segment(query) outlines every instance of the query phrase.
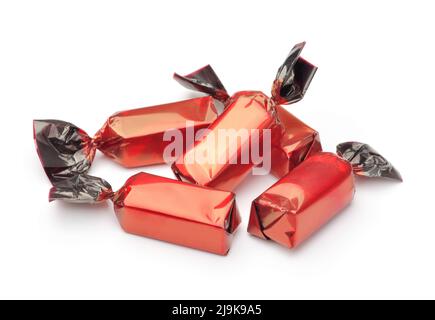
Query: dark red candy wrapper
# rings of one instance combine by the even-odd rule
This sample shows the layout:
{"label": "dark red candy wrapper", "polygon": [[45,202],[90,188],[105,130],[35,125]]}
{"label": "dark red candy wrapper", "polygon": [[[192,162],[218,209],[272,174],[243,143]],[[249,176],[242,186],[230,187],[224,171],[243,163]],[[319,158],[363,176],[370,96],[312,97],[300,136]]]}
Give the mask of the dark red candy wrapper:
{"label": "dark red candy wrapper", "polygon": [[389,178],[402,181],[400,174],[389,162],[372,148],[366,144],[355,142],[349,142],[338,145],[337,150],[338,155],[322,152],[312,155],[252,202],[251,214],[248,229],[249,233],[263,239],[271,240],[289,248],[298,246],[323,225],[350,203],[354,194],[354,173],[360,176]]}
{"label": "dark red candy wrapper", "polygon": [[[175,74],[174,78],[184,86],[188,88],[209,94],[224,103],[225,110],[209,128],[208,132],[178,159],[173,166],[173,171],[179,179],[204,186],[208,186],[225,190],[234,190],[251,171],[253,167],[262,163],[252,156],[246,161],[240,161],[244,148],[263,138],[267,130],[285,130],[281,125],[277,115],[276,106],[283,103],[288,104],[294,103],[302,99],[317,69],[316,67],[300,57],[301,51],[306,43],[300,43],[293,48],[284,63],[279,69],[273,85],[271,98],[267,97],[264,93],[256,91],[242,91],[230,96],[213,70],[209,65],[185,76]],[[241,136],[237,148],[231,148],[220,141],[216,138],[222,130],[228,131],[233,130],[237,131],[242,130],[250,133]],[[195,154],[213,154],[216,158],[205,161],[200,161],[195,158]],[[252,130],[257,130],[261,133],[256,137]],[[280,135],[273,135],[279,140]]]}
{"label": "dark red candy wrapper", "polygon": [[70,123],[58,120],[34,120],[34,134],[41,160],[46,171],[62,175],[68,174],[68,170],[86,171],[93,161],[96,149],[125,167],[136,167],[164,163],[164,149],[172,142],[163,140],[164,133],[176,130],[182,133],[185,142],[186,128],[186,123],[191,122],[194,131],[206,128],[217,118],[217,112],[212,97],[203,97],[173,103],[119,112],[111,116],[93,138],[89,137],[86,132]]}

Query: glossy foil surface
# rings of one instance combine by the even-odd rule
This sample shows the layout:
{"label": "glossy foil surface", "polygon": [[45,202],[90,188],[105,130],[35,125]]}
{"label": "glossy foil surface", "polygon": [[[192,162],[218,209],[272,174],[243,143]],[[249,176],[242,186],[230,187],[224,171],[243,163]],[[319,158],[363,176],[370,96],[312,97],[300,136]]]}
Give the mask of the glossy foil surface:
{"label": "glossy foil surface", "polygon": [[217,117],[217,112],[212,97],[202,97],[178,102],[120,112],[115,114],[109,118],[104,126],[96,135],[94,141],[98,149],[106,155],[126,167],[135,167],[155,164],[164,163],[163,154],[165,148],[172,141],[164,141],[163,137],[166,131],[175,130],[179,130],[182,134],[185,142],[186,128],[186,123],[190,121],[196,131],[208,127]]}
{"label": "glossy foil surface", "polygon": [[281,178],[292,170],[303,161],[312,155],[323,150],[322,149],[318,132],[311,128],[281,106],[276,107],[278,117],[280,121],[281,127],[276,128],[273,133],[277,138],[272,138],[272,169],[271,171],[274,176]]}
{"label": "glossy foil surface", "polygon": [[354,180],[351,165],[345,160],[332,153],[320,152],[310,157],[257,198],[252,204],[248,232],[255,236],[265,239],[271,240],[289,248],[296,247],[327,222],[351,202],[354,194]]}
{"label": "glossy foil surface", "polygon": [[215,190],[184,183],[179,181],[143,173],[139,173],[128,180],[125,184],[115,195],[113,200],[117,216],[122,227],[127,232],[133,234],[169,242],[221,255],[226,255],[230,249],[230,245],[233,234],[240,223],[240,219],[235,200],[235,195],[231,192]]}
{"label": "glossy foil surface", "polygon": [[[234,190],[249,173],[255,164],[251,157],[246,162],[241,159],[243,150],[249,150],[253,140],[251,129],[258,129],[261,137],[263,130],[274,128],[277,124],[275,106],[272,100],[262,93],[255,91],[241,91],[231,97],[225,110],[209,128],[210,131],[206,134],[187,151],[172,166],[174,172],[180,180],[228,191]],[[247,129],[248,134],[241,134],[236,148],[230,148],[230,144],[219,138],[221,133],[239,132]]]}

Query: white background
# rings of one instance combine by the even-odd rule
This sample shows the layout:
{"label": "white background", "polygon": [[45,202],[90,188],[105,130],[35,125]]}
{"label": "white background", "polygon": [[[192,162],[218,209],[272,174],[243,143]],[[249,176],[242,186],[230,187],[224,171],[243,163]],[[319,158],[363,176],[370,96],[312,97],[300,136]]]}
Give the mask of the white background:
{"label": "white background", "polygon": [[[0,298],[402,298],[435,298],[435,225],[433,160],[434,132],[435,23],[431,1],[218,1],[16,1],[0,1],[0,135],[1,139],[0,276]],[[32,140],[32,118],[57,118],[72,122],[90,133],[96,132],[111,113],[120,110],[180,100],[197,95],[179,86],[171,77],[174,70],[185,74],[210,62],[230,92],[246,89],[259,89],[268,93],[277,69],[293,45],[302,40],[308,41],[303,56],[320,68],[304,100],[288,109],[320,132],[324,149],[334,151],[337,143],[348,140],[368,142],[386,156],[402,173],[405,183],[358,180],[356,195],[352,205],[297,250],[291,251],[249,236],[246,231],[251,201],[275,181],[272,177],[251,177],[236,192],[243,221],[228,257],[222,257],[124,233],[119,226],[110,203],[101,206],[73,205],[46,202],[50,185],[39,163]],[[98,153],[90,173],[106,178],[117,190],[130,175],[142,170],[125,170]],[[172,173],[166,165],[141,169],[172,178]]]}

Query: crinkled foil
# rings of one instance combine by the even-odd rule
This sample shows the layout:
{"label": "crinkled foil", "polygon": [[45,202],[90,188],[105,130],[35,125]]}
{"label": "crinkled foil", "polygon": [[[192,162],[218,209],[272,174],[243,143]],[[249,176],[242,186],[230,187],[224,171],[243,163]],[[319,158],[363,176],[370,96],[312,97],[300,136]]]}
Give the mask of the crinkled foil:
{"label": "crinkled foil", "polygon": [[361,176],[370,177],[379,177],[388,178],[401,181],[403,180],[399,172],[388,160],[367,144],[359,142],[345,142],[337,145],[337,154],[351,163],[354,173]]}

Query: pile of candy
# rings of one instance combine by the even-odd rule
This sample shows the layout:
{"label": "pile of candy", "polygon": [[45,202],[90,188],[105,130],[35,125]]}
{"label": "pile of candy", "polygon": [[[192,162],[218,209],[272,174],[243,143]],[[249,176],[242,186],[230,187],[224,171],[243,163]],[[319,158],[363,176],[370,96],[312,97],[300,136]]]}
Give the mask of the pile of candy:
{"label": "pile of candy", "polygon": [[[187,88],[208,94],[208,96],[156,106],[119,112],[111,116],[93,138],[71,123],[57,120],[34,120],[34,138],[42,165],[53,186],[49,194],[50,200],[90,203],[112,200],[120,224],[126,232],[169,242],[223,255],[228,253],[233,235],[241,221],[233,191],[263,161],[257,156],[244,157],[244,147],[264,143],[266,135],[270,140],[271,173],[280,180],[253,201],[248,230],[254,236],[273,241],[290,248],[297,246],[351,202],[354,192],[354,174],[369,177],[381,177],[401,180],[401,176],[387,160],[366,144],[355,142],[342,143],[337,148],[337,154],[323,152],[318,133],[284,109],[281,105],[295,103],[303,98],[318,68],[300,57],[305,42],[294,47],[279,70],[273,85],[271,98],[259,91],[242,91],[230,96],[211,67],[207,66],[186,76],[174,75],[175,79]],[[114,192],[108,182],[88,174],[97,149],[123,166],[131,168],[168,162],[166,151],[172,142],[166,136],[180,134],[184,142],[192,132],[201,133],[193,144],[184,143],[184,151],[174,158],[172,168],[178,181],[141,172],[128,179],[121,189]],[[221,131],[243,132],[235,146],[215,139]],[[224,112],[219,115],[214,103],[216,99],[224,105]],[[197,155],[214,155],[201,162]]]}

